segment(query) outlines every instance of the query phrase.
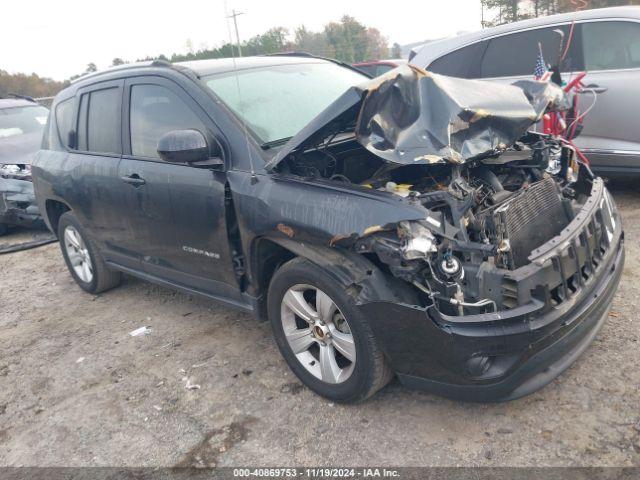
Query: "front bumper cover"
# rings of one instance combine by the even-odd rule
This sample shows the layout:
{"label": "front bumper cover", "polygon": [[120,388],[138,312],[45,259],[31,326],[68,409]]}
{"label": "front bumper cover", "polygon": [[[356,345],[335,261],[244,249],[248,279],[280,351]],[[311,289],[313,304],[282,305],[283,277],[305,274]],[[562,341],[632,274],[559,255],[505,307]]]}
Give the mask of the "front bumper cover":
{"label": "front bumper cover", "polygon": [[15,225],[29,227],[44,228],[45,225],[39,211],[34,192],[33,183],[29,180],[25,179],[5,178],[0,177],[0,224]]}
{"label": "front bumper cover", "polygon": [[[550,382],[575,361],[591,342],[606,320],[613,297],[621,277],[624,263],[624,242],[621,222],[615,206],[606,204],[598,196],[605,198],[607,192],[603,189],[590,203],[592,207],[591,216],[599,222],[599,227],[588,226],[584,215],[576,219],[577,229],[568,228],[554,248],[544,251],[545,258],[536,268],[545,269],[552,265],[566,276],[583,273],[580,262],[592,261],[589,249],[598,247],[591,234],[584,234],[592,229],[605,246],[601,250],[597,265],[575,290],[567,289],[566,280],[559,288],[566,291],[560,304],[549,297],[533,297],[525,305],[491,314],[451,317],[442,314],[432,306],[426,308],[391,302],[373,302],[360,305],[400,380],[407,386],[466,401],[500,401],[514,399],[533,392]],[[606,209],[612,210],[613,221],[605,219]],[[574,270],[568,270],[569,260]]]}

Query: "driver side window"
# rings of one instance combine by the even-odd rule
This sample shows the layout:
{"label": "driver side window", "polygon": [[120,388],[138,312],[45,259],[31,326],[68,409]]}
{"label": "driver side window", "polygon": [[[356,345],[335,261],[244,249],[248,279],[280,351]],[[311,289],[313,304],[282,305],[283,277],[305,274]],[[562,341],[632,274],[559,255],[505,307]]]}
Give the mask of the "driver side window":
{"label": "driver side window", "polygon": [[205,134],[206,129],[204,124],[192,110],[174,93],[169,89],[163,86],[150,84],[133,85],[131,89],[130,112],[130,122],[131,154],[137,156],[151,158],[159,158],[157,151],[157,144],[161,136],[172,130],[195,129]]}

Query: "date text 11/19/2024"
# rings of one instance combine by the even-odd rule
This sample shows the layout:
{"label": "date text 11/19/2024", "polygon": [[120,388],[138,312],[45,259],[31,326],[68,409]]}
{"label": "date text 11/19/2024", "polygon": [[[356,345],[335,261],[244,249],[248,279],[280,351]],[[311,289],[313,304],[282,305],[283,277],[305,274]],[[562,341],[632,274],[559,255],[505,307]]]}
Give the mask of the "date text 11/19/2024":
{"label": "date text 11/19/2024", "polygon": [[233,476],[239,478],[247,477],[292,478],[297,477],[306,478],[396,478],[400,476],[399,471],[395,469],[381,468],[337,468],[319,467],[317,468],[238,468],[233,470]]}

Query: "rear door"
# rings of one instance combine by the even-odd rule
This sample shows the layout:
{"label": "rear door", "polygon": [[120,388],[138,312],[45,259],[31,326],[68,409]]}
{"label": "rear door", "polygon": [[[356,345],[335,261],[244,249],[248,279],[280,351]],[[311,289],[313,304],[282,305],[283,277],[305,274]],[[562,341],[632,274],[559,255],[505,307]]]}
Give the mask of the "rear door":
{"label": "rear door", "polygon": [[581,47],[585,68],[588,73],[584,83],[602,86],[608,90],[595,99],[589,94],[583,94],[580,99],[583,111],[592,106],[586,117],[582,134],[576,140],[576,144],[584,149],[595,170],[605,173],[634,170],[640,173],[640,130],[638,126],[638,112],[640,112],[640,98],[638,87],[640,83],[640,22],[621,21],[598,21],[581,23]]}
{"label": "rear door", "polygon": [[[121,183],[118,176],[118,168],[122,153],[121,119],[123,80],[117,80],[97,83],[79,90],[74,100],[75,111],[72,123],[72,144],[64,166],[66,177],[60,188],[64,189],[64,197],[70,204],[79,220],[93,239],[99,243],[104,254],[107,259],[121,251],[121,246],[130,243],[133,235],[126,221],[127,206],[122,198]],[[135,265],[136,260],[125,253],[121,254],[123,264]]]}
{"label": "rear door", "polygon": [[162,135],[172,130],[193,129],[202,131],[210,145],[222,136],[206,113],[181,86],[168,79],[150,76],[129,78],[125,83],[124,142],[124,155],[117,174],[126,187],[125,199],[128,205],[128,217],[131,227],[136,233],[137,250],[142,258],[143,270],[151,275],[210,294],[230,297],[239,296],[229,247],[225,219],[225,172],[162,161],[157,152],[157,143]]}

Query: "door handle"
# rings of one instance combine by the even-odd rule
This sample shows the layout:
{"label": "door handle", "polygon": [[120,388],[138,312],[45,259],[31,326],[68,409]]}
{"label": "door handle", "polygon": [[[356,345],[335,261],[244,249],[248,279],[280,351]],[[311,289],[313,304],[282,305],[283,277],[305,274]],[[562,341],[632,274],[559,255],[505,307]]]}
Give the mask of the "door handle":
{"label": "door handle", "polygon": [[133,174],[129,176],[123,176],[122,175],[121,180],[136,187],[144,185],[147,182],[137,174]]}
{"label": "door handle", "polygon": [[605,93],[608,89],[609,88],[605,87],[595,84],[590,84],[586,86],[578,93],[585,93],[589,92],[590,93],[592,92],[596,94],[600,94]]}

